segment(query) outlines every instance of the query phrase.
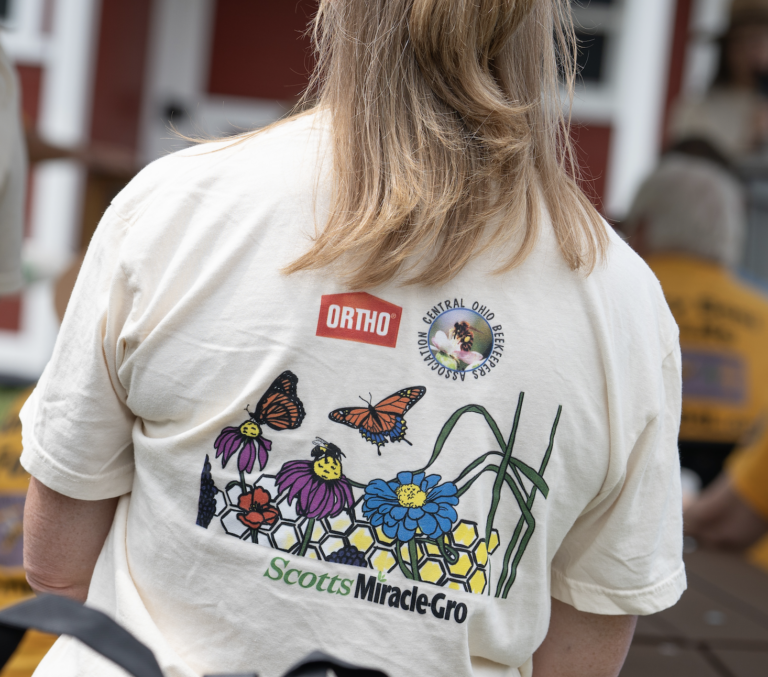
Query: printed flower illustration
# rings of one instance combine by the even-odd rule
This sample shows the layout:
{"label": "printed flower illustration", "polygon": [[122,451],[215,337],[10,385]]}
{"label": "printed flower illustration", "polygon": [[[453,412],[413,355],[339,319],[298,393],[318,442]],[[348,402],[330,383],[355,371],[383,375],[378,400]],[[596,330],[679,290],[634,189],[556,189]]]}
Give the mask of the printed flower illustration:
{"label": "printed flower illustration", "polygon": [[422,473],[400,472],[395,481],[389,482],[379,479],[372,480],[366,488],[363,509],[363,513],[373,526],[382,526],[384,533],[390,538],[396,538],[402,542],[407,542],[414,538],[417,529],[430,538],[437,539],[450,531],[458,516],[453,506],[458,505],[457,486],[451,482],[440,484],[441,476],[437,475],[426,476]]}
{"label": "printed flower illustration", "polygon": [[285,463],[276,477],[278,491],[282,493],[285,489],[289,489],[288,500],[291,504],[295,498],[298,502],[296,510],[299,515],[314,519],[336,516],[355,502],[348,480],[342,473],[341,457],[345,456],[337,446],[318,438],[312,451],[313,460],[296,460]]}
{"label": "printed flower illustration", "polygon": [[237,463],[239,472],[252,473],[257,456],[261,470],[265,467],[268,459],[268,453],[271,449],[273,443],[262,436],[262,430],[258,423],[252,420],[248,420],[238,427],[227,427],[222,430],[214,443],[217,458],[222,455],[222,467],[225,467],[230,458],[238,451],[240,451]]}
{"label": "printed flower illustration", "polygon": [[365,553],[360,551],[355,545],[347,545],[329,555],[326,560],[333,563],[344,564],[365,568],[369,566],[365,557]]}
{"label": "printed flower illustration", "polygon": [[216,496],[219,491],[215,484],[211,474],[212,469],[208,455],[206,455],[203,470],[201,474],[201,483],[196,524],[205,528],[208,528],[216,510]]}
{"label": "printed flower illustration", "polygon": [[464,370],[467,365],[482,363],[485,358],[482,354],[465,348],[471,348],[472,342],[471,331],[465,321],[463,324],[468,327],[459,327],[459,322],[455,328],[450,330],[450,337],[442,331],[437,331],[431,340],[432,348],[436,360],[446,367],[453,370]]}
{"label": "printed flower illustration", "polygon": [[241,494],[238,501],[239,508],[244,511],[237,515],[238,520],[255,531],[265,525],[270,526],[274,524],[279,517],[279,511],[274,507],[270,505],[271,497],[267,491],[260,487],[255,487],[252,491]]}

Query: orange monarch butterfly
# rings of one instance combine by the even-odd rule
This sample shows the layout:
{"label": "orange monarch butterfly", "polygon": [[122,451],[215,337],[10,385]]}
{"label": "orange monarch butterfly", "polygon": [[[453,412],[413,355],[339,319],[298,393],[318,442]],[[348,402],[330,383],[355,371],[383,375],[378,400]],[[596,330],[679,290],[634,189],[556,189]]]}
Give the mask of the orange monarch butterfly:
{"label": "orange monarch butterfly", "polygon": [[366,403],[368,407],[346,408],[334,410],[328,415],[331,420],[359,430],[362,437],[377,446],[378,454],[381,455],[381,447],[388,442],[401,441],[411,444],[405,437],[407,425],[403,417],[426,393],[426,387],[416,386],[400,390],[374,405],[360,397]]}
{"label": "orange monarch butterfly", "polygon": [[227,427],[222,430],[214,443],[217,458],[222,455],[222,467],[226,467],[228,461],[238,450],[238,472],[252,473],[257,457],[261,471],[266,466],[273,443],[263,436],[263,426],[267,425],[274,430],[297,429],[305,419],[305,411],[302,403],[297,394],[298,377],[290,371],[285,371],[276,378],[259,401],[254,412],[250,412],[246,406],[250,418],[238,427]]}
{"label": "orange monarch butterfly", "polygon": [[250,414],[251,419],[258,423],[264,423],[275,430],[294,429],[300,426],[305,416],[303,404],[297,395],[297,388],[298,378],[290,371],[285,371],[276,378],[259,401],[254,412]]}

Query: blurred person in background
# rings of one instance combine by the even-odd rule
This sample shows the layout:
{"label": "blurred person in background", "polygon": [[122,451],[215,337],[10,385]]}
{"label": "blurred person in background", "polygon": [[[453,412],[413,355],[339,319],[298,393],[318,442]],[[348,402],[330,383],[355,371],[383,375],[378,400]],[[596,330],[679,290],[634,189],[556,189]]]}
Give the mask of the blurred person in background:
{"label": "blurred person in background", "polygon": [[[683,365],[683,409],[679,443],[682,466],[693,470],[707,488],[697,501],[691,500],[686,511],[686,530],[707,545],[744,547],[756,541],[768,529],[768,356],[768,298],[738,278],[734,271],[741,257],[746,229],[743,189],[718,152],[701,139],[682,142],[665,156],[657,170],[647,179],[639,191],[623,228],[631,243],[657,275],[680,330]],[[733,451],[725,472],[720,472]]]}
{"label": "blurred person in background", "polygon": [[704,137],[732,161],[764,150],[768,141],[768,0],[733,0],[729,28],[720,39],[720,60],[714,83],[705,97],[680,100],[673,111],[669,134],[672,142],[692,137]]}
{"label": "blurred person in background", "polygon": [[[567,0],[484,1],[400,0],[329,0],[321,2],[315,28],[319,58],[308,110],[262,131],[184,151],[151,164],[113,201],[89,247],[50,364],[23,410],[23,465],[32,475],[25,516],[25,563],[32,588],[85,600],[116,618],[153,650],[168,677],[254,671],[272,677],[315,648],[399,677],[412,674],[615,677],[623,664],[637,616],[673,606],[685,588],[677,447],[681,390],[678,331],[658,283],[641,259],[607,227],[567,171],[569,134],[562,112],[557,54],[572,54],[573,29]],[[39,667],[39,677],[108,677],[115,670],[77,643],[62,637]],[[566,59],[562,74],[572,88],[575,64]]]}
{"label": "blurred person in background", "polygon": [[19,87],[15,70],[0,45],[0,296],[18,292],[23,284],[21,254],[24,226],[24,207],[26,190],[27,160],[21,114]]}

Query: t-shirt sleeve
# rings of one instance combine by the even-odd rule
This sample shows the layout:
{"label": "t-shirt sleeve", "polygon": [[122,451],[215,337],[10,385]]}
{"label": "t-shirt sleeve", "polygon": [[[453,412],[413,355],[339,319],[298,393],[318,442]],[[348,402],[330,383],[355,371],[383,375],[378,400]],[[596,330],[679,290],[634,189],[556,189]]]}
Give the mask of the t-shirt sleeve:
{"label": "t-shirt sleeve", "polygon": [[124,347],[121,332],[130,313],[132,293],[121,259],[121,248],[128,224],[111,207],[106,213],[94,236],[85,258],[60,330],[53,355],[32,395],[21,412],[23,442],[22,465],[34,477],[51,489],[76,499],[97,500],[118,496],[131,491],[134,471],[132,433],[135,417],[126,405],[126,394],[117,376]]}
{"label": "t-shirt sleeve", "polygon": [[681,406],[681,361],[679,347],[675,347],[663,361],[659,390],[660,405],[656,410],[660,413],[647,423],[631,449],[622,479],[594,501],[576,521],[559,548],[552,565],[552,596],[582,611],[607,615],[645,615],[657,612],[674,605],[686,587],[685,569],[682,560],[682,509],[679,458],[677,444]]}

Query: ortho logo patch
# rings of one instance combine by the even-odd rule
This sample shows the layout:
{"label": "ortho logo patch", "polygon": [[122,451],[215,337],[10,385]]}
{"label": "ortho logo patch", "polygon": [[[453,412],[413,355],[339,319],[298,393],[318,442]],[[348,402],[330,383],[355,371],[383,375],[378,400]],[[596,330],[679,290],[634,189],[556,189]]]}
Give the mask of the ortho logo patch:
{"label": "ortho logo patch", "polygon": [[322,295],[316,335],[318,336],[395,348],[396,347],[402,313],[402,308],[364,292]]}

